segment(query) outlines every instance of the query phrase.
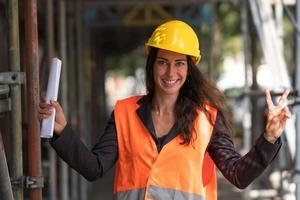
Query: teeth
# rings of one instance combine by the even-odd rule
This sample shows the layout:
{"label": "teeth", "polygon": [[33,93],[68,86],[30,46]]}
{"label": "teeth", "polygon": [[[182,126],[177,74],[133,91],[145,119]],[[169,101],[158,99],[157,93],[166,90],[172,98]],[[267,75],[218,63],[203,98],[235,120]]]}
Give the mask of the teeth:
{"label": "teeth", "polygon": [[177,81],[175,80],[165,80],[166,83],[171,84],[173,84]]}

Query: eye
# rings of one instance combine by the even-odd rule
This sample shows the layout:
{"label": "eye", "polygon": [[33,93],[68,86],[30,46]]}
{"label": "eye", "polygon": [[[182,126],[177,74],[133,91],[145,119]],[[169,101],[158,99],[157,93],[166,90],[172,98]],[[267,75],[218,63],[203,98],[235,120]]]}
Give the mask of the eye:
{"label": "eye", "polygon": [[175,64],[176,67],[180,67],[188,65],[187,64],[187,62],[185,61],[177,61]]}
{"label": "eye", "polygon": [[156,61],[158,65],[167,65],[168,64],[165,60],[159,59]]}

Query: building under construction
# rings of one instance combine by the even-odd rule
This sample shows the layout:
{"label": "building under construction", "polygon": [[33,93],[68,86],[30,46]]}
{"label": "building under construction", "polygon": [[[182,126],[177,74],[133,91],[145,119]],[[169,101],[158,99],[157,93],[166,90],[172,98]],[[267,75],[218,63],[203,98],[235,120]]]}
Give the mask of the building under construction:
{"label": "building under construction", "polygon": [[[261,177],[243,191],[234,189],[221,176],[218,182],[218,191],[219,199],[300,199],[300,139],[298,135],[300,123],[299,91],[300,87],[300,2],[296,0],[136,0],[46,0],[42,1],[32,0],[0,0],[0,200],[21,200],[25,199],[36,200],[63,200],[112,199],[114,168],[100,180],[92,183],[88,182],[56,155],[49,143],[48,139],[40,138],[40,123],[38,112],[40,97],[45,95],[50,67],[52,58],[57,57],[62,61],[59,94],[58,100],[61,104],[70,124],[74,127],[84,143],[91,148],[103,133],[113,105],[112,99],[121,96],[121,86],[126,85],[124,94],[131,95],[145,91],[140,84],[147,56],[144,44],[156,26],[170,19],[178,19],[188,22],[196,31],[200,39],[202,58],[199,68],[211,79],[217,82],[224,72],[223,65],[228,52],[234,53],[233,46],[223,45],[228,40],[233,41],[238,40],[237,54],[242,58],[242,74],[243,84],[233,89],[224,90],[229,102],[236,110],[243,111],[236,120],[236,140],[241,154],[248,151],[258,136],[252,133],[263,132],[264,89],[265,85],[260,84],[260,80],[273,80],[268,86],[272,91],[274,97],[281,96],[285,88],[291,88],[288,105],[293,114],[286,127],[282,147],[277,158]],[[117,73],[132,78],[126,82],[116,83]],[[259,70],[267,66],[268,72],[258,77]]]}

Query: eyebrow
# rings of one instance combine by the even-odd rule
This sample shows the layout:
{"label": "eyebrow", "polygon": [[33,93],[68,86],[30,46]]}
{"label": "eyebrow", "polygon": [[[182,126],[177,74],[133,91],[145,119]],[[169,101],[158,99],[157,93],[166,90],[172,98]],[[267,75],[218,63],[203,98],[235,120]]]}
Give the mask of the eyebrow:
{"label": "eyebrow", "polygon": [[[161,57],[156,57],[156,59],[161,59],[166,61],[170,61],[168,59]],[[177,59],[174,61],[187,61],[187,59]]]}

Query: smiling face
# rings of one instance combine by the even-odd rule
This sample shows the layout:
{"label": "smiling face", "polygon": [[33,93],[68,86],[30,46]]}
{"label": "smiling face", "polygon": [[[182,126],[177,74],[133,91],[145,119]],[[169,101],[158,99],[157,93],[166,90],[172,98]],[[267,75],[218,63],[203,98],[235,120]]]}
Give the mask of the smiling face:
{"label": "smiling face", "polygon": [[154,63],[153,70],[153,76],[155,84],[155,93],[159,95],[178,95],[180,89],[183,85],[187,77],[188,70],[187,57],[186,55],[166,50],[159,49],[157,53],[156,59]]}

